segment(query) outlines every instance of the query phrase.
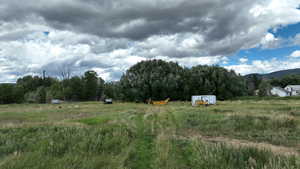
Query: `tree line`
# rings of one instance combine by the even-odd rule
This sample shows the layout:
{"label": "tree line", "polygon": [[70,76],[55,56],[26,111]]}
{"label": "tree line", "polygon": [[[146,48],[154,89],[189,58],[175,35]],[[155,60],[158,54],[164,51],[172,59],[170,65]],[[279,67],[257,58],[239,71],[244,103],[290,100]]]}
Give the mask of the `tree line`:
{"label": "tree line", "polygon": [[[279,87],[284,88],[289,85],[299,85],[300,83],[300,75],[294,74],[276,78],[265,78],[262,76],[256,74],[252,74],[254,75],[251,75],[246,78],[248,91],[248,95],[253,95],[257,94],[260,96],[268,96],[270,95],[270,91],[272,87]],[[255,91],[258,91],[256,94]]]}
{"label": "tree line", "polygon": [[46,77],[43,78],[38,76],[26,76],[17,80],[16,84],[0,84],[0,103],[4,104],[13,103],[24,103],[22,102],[31,103],[45,103],[49,102],[53,99],[59,99],[69,101],[80,101],[99,100],[103,94],[104,90],[104,81],[100,76],[99,78],[95,71],[86,71],[83,76],[75,76],[67,79],[61,80],[56,79],[58,78]]}
{"label": "tree line", "polygon": [[162,100],[168,98],[175,100],[190,100],[192,95],[216,95],[219,100],[223,100],[230,99],[235,97],[248,95],[249,91],[246,79],[234,72],[218,66],[197,66],[190,68],[183,67],[174,62],[168,62],[161,60],[151,60],[140,62],[128,69],[123,75],[119,81],[113,82],[106,82],[93,71],[86,71],[83,76],[75,76],[62,80],[51,77],[27,76],[21,78],[17,80],[16,84],[0,84],[0,104],[17,103],[45,103],[49,102],[53,99],[59,99],[67,101],[90,101],[101,100],[105,98],[112,98],[118,100],[126,101],[143,102],[150,98],[153,100]]}

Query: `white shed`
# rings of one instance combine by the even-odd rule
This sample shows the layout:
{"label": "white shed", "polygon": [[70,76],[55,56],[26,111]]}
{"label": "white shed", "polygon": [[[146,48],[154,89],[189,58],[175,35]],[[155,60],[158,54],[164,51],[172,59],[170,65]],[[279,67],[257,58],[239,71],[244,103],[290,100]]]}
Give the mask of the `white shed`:
{"label": "white shed", "polygon": [[210,104],[216,104],[216,96],[214,95],[201,95],[197,96],[192,96],[192,106],[197,106],[196,103],[198,101],[205,101],[209,103]]}
{"label": "white shed", "polygon": [[286,97],[289,96],[289,92],[286,90],[280,87],[273,87],[270,92],[271,92],[271,95],[276,96],[282,97]]}

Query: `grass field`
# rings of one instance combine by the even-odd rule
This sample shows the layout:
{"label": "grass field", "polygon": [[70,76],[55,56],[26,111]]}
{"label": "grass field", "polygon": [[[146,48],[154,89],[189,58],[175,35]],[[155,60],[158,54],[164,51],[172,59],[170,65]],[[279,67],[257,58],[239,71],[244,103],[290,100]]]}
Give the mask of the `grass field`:
{"label": "grass field", "polygon": [[0,105],[0,169],[7,169],[143,169],[267,169],[300,169],[300,100],[275,100],[269,99],[267,100],[250,100],[218,102],[218,105],[207,107],[193,107],[187,102],[173,102],[165,106],[158,106],[130,103],[118,103],[111,105],[105,105],[99,102],[69,103],[58,105],[39,105],[31,104],[9,105]]}

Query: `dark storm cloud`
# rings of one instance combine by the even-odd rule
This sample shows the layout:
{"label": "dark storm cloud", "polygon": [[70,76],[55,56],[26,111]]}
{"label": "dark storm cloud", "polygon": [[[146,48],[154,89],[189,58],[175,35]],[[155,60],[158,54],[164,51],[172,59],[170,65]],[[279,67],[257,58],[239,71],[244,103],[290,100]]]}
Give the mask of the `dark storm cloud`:
{"label": "dark storm cloud", "polygon": [[[299,0],[282,1],[278,0],[161,0],[22,0],[0,0],[0,72],[5,78],[0,79],[15,79],[19,75],[13,72],[36,73],[46,70],[50,74],[59,75],[62,68],[71,67],[77,75],[88,69],[95,69],[111,79],[117,79],[128,68],[139,61],[151,58],[164,58],[181,62],[188,65],[201,64],[217,64],[242,49],[247,49],[256,47],[265,48],[276,48],[282,45],[282,39],[267,32],[271,29],[300,22],[300,11],[296,9],[299,5]],[[299,35],[291,43],[299,45]]]}
{"label": "dark storm cloud", "polygon": [[[272,23],[271,18],[267,15],[262,17],[266,21],[265,26],[261,25],[262,20],[255,17],[254,14],[250,14],[251,9],[257,5],[267,4],[268,1],[250,0],[243,0],[239,1],[233,0],[195,0],[191,1],[187,0],[155,0],[151,1],[147,0],[79,0],[67,0],[63,1],[57,0],[47,1],[43,0],[39,1],[27,0],[26,3],[19,3],[19,0],[11,0],[1,5],[0,20],[8,22],[14,20],[21,22],[42,22],[56,29],[72,31],[79,33],[92,34],[102,38],[117,39],[115,42],[122,39],[128,39],[128,41],[142,41],[152,36],[162,35],[161,36],[187,33],[198,34],[204,37],[206,45],[201,45],[207,49],[200,52],[206,55],[229,55],[246,46],[244,45],[248,42],[251,47],[265,34],[269,28],[281,23]],[[175,53],[173,57],[184,57],[185,52],[181,53]],[[253,26],[260,24],[254,34],[253,31]],[[95,52],[102,52],[96,49],[94,48]],[[242,37],[246,34],[249,37]],[[225,42],[220,45],[220,41]]]}
{"label": "dark storm cloud", "polygon": [[95,34],[102,37],[110,37],[125,38],[139,40],[146,38],[153,35],[162,34],[170,34],[191,32],[205,34],[207,40],[218,40],[242,30],[250,24],[248,21],[248,10],[254,5],[253,1],[247,0],[238,1],[230,0],[225,1],[215,0],[206,0],[188,1],[176,0],[158,1],[132,0],[130,1],[126,0],[82,1],[77,0],[57,1],[28,1],[24,4],[16,0],[12,0],[5,3],[1,15],[1,19],[5,21],[14,20],[26,21],[31,18],[35,17],[44,19],[46,23],[57,29],[66,29],[81,32]]}

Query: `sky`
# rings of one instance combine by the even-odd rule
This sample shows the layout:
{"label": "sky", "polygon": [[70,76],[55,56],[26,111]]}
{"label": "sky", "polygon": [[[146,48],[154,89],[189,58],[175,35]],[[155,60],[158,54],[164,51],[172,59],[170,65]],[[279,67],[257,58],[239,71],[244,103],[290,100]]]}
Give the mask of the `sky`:
{"label": "sky", "polygon": [[175,0],[62,0],[27,0],[22,3],[18,0],[0,0],[0,82],[15,82],[18,78],[28,75],[39,75],[45,70],[47,75],[59,77],[62,71],[70,71],[72,75],[81,75],[88,70],[94,70],[106,81],[118,80],[126,70],[135,64],[143,60],[158,59],[177,62],[182,66],[189,67],[200,65],[219,65],[229,70],[233,70],[242,75],[253,73],[268,73],[285,69],[300,68],[300,0]]}

